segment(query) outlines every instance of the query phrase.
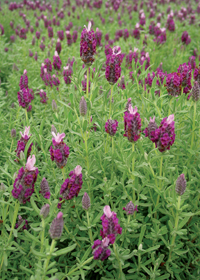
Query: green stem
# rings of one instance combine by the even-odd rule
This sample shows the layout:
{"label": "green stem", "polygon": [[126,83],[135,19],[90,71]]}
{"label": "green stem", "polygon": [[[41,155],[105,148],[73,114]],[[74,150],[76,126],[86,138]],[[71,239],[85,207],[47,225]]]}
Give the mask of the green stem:
{"label": "green stem", "polygon": [[169,257],[168,261],[171,261],[172,251],[173,251],[176,237],[176,232],[178,228],[179,215],[179,211],[181,202],[181,196],[178,196],[177,209],[175,221],[175,226],[174,228],[175,232],[172,239],[170,249]]}
{"label": "green stem", "polygon": [[119,264],[119,275],[118,279],[121,280],[122,278],[122,268],[118,253],[114,242],[113,246],[114,252],[117,260]]}
{"label": "green stem", "polygon": [[27,126],[28,124],[28,116],[27,109],[25,109],[26,121]]}
{"label": "green stem", "polygon": [[89,213],[90,212],[86,211],[87,219],[89,231],[89,235],[91,243],[93,243],[92,230],[91,232],[90,224]]}
{"label": "green stem", "polygon": [[131,215],[128,215],[127,223],[126,228],[124,234],[124,238],[121,244],[121,248],[123,244],[125,239],[128,226],[130,222],[130,219]]}
{"label": "green stem", "polygon": [[62,168],[63,181],[64,180],[65,182],[65,175],[64,168]]}
{"label": "green stem", "polygon": [[111,116],[111,109],[112,99],[113,89],[113,85],[111,85],[111,90],[110,101],[110,105],[109,116],[109,120]]}
{"label": "green stem", "polygon": [[87,132],[85,132],[85,138],[84,136],[85,140],[84,138],[85,143],[86,157],[86,161],[87,169],[89,172],[89,163],[88,152],[87,139]]}
{"label": "green stem", "polygon": [[10,148],[10,152],[11,152],[13,144],[13,138],[11,144]]}
{"label": "green stem", "polygon": [[89,66],[87,69],[87,83],[86,92],[86,96],[88,99],[89,85]]}
{"label": "green stem", "polygon": [[[158,175],[162,176],[162,170],[163,160],[163,156],[161,156],[160,165],[160,174]],[[159,193],[158,195],[156,204],[156,208],[159,203],[160,197]],[[162,182],[160,178],[160,189],[159,187],[160,191],[162,187]],[[155,219],[157,217],[157,213],[155,213]]]}
{"label": "green stem", "polygon": [[194,140],[194,136],[195,132],[194,133],[195,128],[195,124],[196,112],[196,102],[194,102],[194,111],[193,120],[192,133],[191,148],[192,150]]}
{"label": "green stem", "polygon": [[[134,152],[135,150],[135,146],[133,141],[132,146],[132,151],[133,155],[132,160],[132,172],[134,172],[135,158]],[[135,203],[135,198],[136,200],[135,195],[135,190],[133,187],[133,203]],[[134,178],[135,180],[134,175],[131,175],[133,176],[133,185],[134,183]]]}
{"label": "green stem", "polygon": [[51,256],[55,247],[56,243],[55,239],[53,239],[51,245],[49,255],[48,254],[47,258],[44,263],[44,275],[42,279],[45,279],[46,274],[48,267],[49,262],[51,258]]}
{"label": "green stem", "polygon": [[40,251],[42,254],[43,250],[44,239],[45,229],[45,221],[43,217],[42,220],[42,226],[41,239],[41,249]]}
{"label": "green stem", "polygon": [[69,272],[63,279],[65,279],[65,277],[70,275],[85,265],[86,264],[92,261],[92,259],[94,259],[93,255],[92,257],[86,260],[81,266],[81,267],[79,266]]}

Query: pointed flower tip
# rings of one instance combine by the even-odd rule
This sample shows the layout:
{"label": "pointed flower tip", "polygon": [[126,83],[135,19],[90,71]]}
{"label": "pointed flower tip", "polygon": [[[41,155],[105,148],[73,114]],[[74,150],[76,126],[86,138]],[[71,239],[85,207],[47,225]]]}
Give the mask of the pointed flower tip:
{"label": "pointed flower tip", "polygon": [[169,116],[168,115],[167,122],[168,124],[172,123],[174,120],[174,114],[173,114]]}
{"label": "pointed flower tip", "polygon": [[36,167],[34,167],[36,160],[35,155],[31,156],[33,157],[29,156],[27,160],[26,167],[28,171],[32,171],[36,170]]}
{"label": "pointed flower tip", "polygon": [[91,25],[92,27],[91,21],[89,21],[88,26],[87,28],[85,24],[84,26],[88,33],[91,29]]}
{"label": "pointed flower tip", "polygon": [[27,70],[25,69],[23,73],[25,76],[27,74]]}
{"label": "pointed flower tip", "polygon": [[57,215],[57,219],[59,219],[63,217],[63,213],[61,212],[60,211]]}
{"label": "pointed flower tip", "polygon": [[82,169],[83,168],[79,165],[75,167],[74,172],[76,175],[77,176],[79,176],[81,173]]}
{"label": "pointed flower tip", "polygon": [[112,212],[109,205],[106,205],[103,210],[103,211],[107,218],[110,218],[112,216]]}
{"label": "pointed flower tip", "polygon": [[62,134],[58,133],[57,134],[56,136],[55,132],[52,132],[52,134],[54,138],[54,140],[58,143],[59,143],[64,139],[65,135],[65,133],[60,133]]}
{"label": "pointed flower tip", "polygon": [[102,241],[103,248],[104,247],[108,247],[110,240],[108,237],[105,237]]}
{"label": "pointed flower tip", "polygon": [[55,52],[55,56],[58,56],[58,52],[56,50]]}
{"label": "pointed flower tip", "polygon": [[134,110],[131,104],[129,104],[129,108],[128,109],[131,115],[132,114],[135,115],[133,114],[137,113],[137,107],[135,106]]}
{"label": "pointed flower tip", "polygon": [[150,122],[155,122],[155,115],[152,119],[150,116]]}

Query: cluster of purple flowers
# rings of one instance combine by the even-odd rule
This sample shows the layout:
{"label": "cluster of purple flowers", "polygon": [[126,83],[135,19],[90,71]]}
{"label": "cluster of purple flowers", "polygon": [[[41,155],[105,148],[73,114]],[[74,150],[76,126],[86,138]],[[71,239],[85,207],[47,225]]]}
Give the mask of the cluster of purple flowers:
{"label": "cluster of purple flowers", "polygon": [[58,168],[62,168],[66,165],[68,156],[69,156],[69,148],[63,141],[64,136],[65,138],[65,133],[57,133],[57,136],[53,131],[52,133],[53,137],[52,140],[53,146],[51,146],[49,152],[50,150],[51,159],[53,162],[54,160]]}
{"label": "cluster of purple flowers", "polygon": [[34,98],[33,90],[28,88],[28,81],[27,72],[25,69],[24,72],[20,79],[20,81],[19,85],[20,89],[18,93],[18,98],[19,106],[21,106],[29,111],[32,109],[32,105],[30,104],[31,102]]}
{"label": "cluster of purple flowers", "polygon": [[[83,182],[82,179],[82,168],[79,164],[78,166],[76,166],[74,170],[69,173],[69,177],[71,178],[67,178],[62,185],[60,191],[60,196],[61,194],[62,198],[60,198],[60,201],[64,199],[66,200],[70,200],[74,197],[76,196],[77,197],[82,187]],[[61,203],[59,203],[57,208],[61,208]]]}
{"label": "cluster of purple flowers", "polygon": [[191,42],[191,39],[187,31],[184,31],[182,34],[181,39],[184,44],[187,45]]}
{"label": "cluster of purple flowers", "polygon": [[94,241],[94,245],[92,247],[93,251],[94,259],[99,259],[103,261],[104,260],[109,257],[111,252],[109,248],[107,247],[111,244],[114,244],[117,235],[122,233],[122,228],[121,228],[119,223],[118,222],[117,214],[116,213],[111,211],[110,206],[106,205],[103,210],[104,212],[103,216],[101,218],[102,222],[103,230],[100,230],[100,234],[103,239],[104,240],[96,240]]}
{"label": "cluster of purple flowers", "polygon": [[[17,149],[15,150],[17,158],[15,161],[19,162],[20,154],[20,153],[25,151],[25,149],[26,145],[29,140],[31,135],[29,135],[30,127],[29,125],[29,127],[25,127],[25,130],[23,134],[20,130],[21,137],[17,144]],[[27,158],[29,158],[29,156],[30,156],[33,143],[31,143],[28,149],[27,154]]]}
{"label": "cluster of purple flowers", "polygon": [[173,144],[175,140],[175,127],[174,116],[173,114],[168,117],[165,117],[161,122],[159,128],[155,122],[155,116],[152,120],[150,117],[150,122],[148,126],[144,131],[145,135],[145,137],[148,137],[158,148],[160,152],[163,152],[167,150],[170,150],[170,148]]}
{"label": "cluster of purple flowers", "polygon": [[91,22],[89,22],[87,28],[86,25],[81,34],[80,49],[80,55],[83,62],[87,65],[91,65],[94,61],[94,55],[96,52],[96,40],[94,31],[91,28]]}
{"label": "cluster of purple flowers", "polygon": [[130,142],[135,142],[140,138],[141,128],[141,120],[140,115],[137,111],[137,107],[135,106],[134,110],[132,106],[129,101],[128,109],[124,114],[124,129],[125,131],[124,136],[127,137]]}
{"label": "cluster of purple flowers", "polygon": [[55,70],[60,70],[62,63],[57,51],[55,51],[55,53],[53,57],[53,65]]}
{"label": "cluster of purple flowers", "polygon": [[27,160],[26,167],[22,167],[19,169],[17,178],[15,180],[13,187],[12,193],[13,197],[19,200],[19,202],[25,204],[28,200],[29,202],[30,198],[34,191],[34,185],[37,179],[38,171],[39,170],[35,167],[34,166],[36,161],[35,156],[34,154],[32,157],[30,155]]}
{"label": "cluster of purple flowers", "polygon": [[116,134],[118,125],[118,121],[117,120],[113,120],[109,119],[106,123],[105,125],[105,129],[106,133],[107,133],[111,136],[114,136]]}

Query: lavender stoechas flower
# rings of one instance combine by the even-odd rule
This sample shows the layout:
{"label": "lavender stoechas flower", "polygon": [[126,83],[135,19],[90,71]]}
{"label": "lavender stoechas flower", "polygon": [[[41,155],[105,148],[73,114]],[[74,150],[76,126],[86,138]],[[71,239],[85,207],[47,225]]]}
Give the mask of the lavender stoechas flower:
{"label": "lavender stoechas flower", "polygon": [[181,39],[184,44],[188,45],[191,41],[191,39],[187,31],[184,31],[182,34]]}
{"label": "lavender stoechas flower", "polygon": [[193,76],[195,81],[197,81],[200,87],[200,67],[197,68],[197,66],[194,71],[194,75]]}
{"label": "lavender stoechas flower", "polygon": [[60,191],[60,195],[61,195],[63,199],[70,200],[74,197],[76,196],[77,197],[82,187],[82,183],[83,183],[82,179],[82,175],[81,170],[82,172],[82,167],[78,165],[74,170],[69,173],[70,178],[67,178],[62,185]]}
{"label": "lavender stoechas flower", "polygon": [[11,132],[11,137],[14,138],[16,137],[16,129],[12,129]]}
{"label": "lavender stoechas flower", "polygon": [[71,36],[70,31],[67,30],[66,33],[67,42],[68,46],[71,46],[73,42],[72,39],[72,34]]}
{"label": "lavender stoechas flower", "polygon": [[55,84],[53,85],[57,87],[57,90],[59,90],[58,86],[60,85],[60,81],[58,77],[54,76],[56,75],[54,73],[52,76],[52,83]]}
{"label": "lavender stoechas flower", "polygon": [[102,46],[101,42],[102,36],[102,32],[98,29],[100,28],[96,28],[95,39],[96,37],[96,45],[98,46]]}
{"label": "lavender stoechas flower", "polygon": [[176,185],[175,190],[179,196],[183,195],[186,189],[186,180],[184,174],[181,174],[178,178],[176,182]]}
{"label": "lavender stoechas flower", "polygon": [[63,141],[64,136],[65,138],[65,133],[59,133],[56,135],[53,131],[52,133],[53,137],[52,140],[53,146],[51,146],[49,152],[50,150],[51,159],[53,162],[54,160],[58,168],[62,168],[66,165],[68,156],[69,156],[69,148]]}
{"label": "lavender stoechas flower", "polygon": [[40,32],[38,31],[36,31],[36,37],[39,41],[40,36]]}
{"label": "lavender stoechas flower", "polygon": [[24,204],[28,201],[29,201],[31,196],[34,191],[34,185],[37,179],[38,171],[38,170],[35,166],[34,168],[35,161],[36,163],[35,155],[33,155],[32,158],[29,156],[27,161],[25,170],[23,166],[18,172],[17,178],[15,180],[13,187],[12,193],[13,197],[19,200],[19,202]]}
{"label": "lavender stoechas flower", "polygon": [[63,74],[64,80],[66,84],[70,84],[71,82],[71,77],[73,73],[73,71],[72,66],[68,64],[67,66],[63,67],[64,71],[63,69]]}
{"label": "lavender stoechas flower", "polygon": [[122,229],[118,223],[118,219],[116,213],[111,211],[110,208],[110,206],[106,205],[103,210],[104,212],[104,213],[101,218],[102,222],[103,230],[100,231],[100,236],[101,234],[102,238],[108,237],[109,239],[109,244],[114,244],[117,234],[121,234],[122,233]]}
{"label": "lavender stoechas flower", "polygon": [[32,105],[31,107],[30,103],[34,98],[33,92],[32,89],[28,89],[28,88],[26,89],[24,88],[18,92],[18,98],[19,106],[21,106],[29,111],[32,109]]}
{"label": "lavender stoechas flower", "polygon": [[79,104],[80,115],[83,116],[85,116],[87,113],[87,104],[84,98],[84,96],[82,96]]}
{"label": "lavender stoechas flower", "polygon": [[72,39],[75,44],[76,42],[78,37],[78,33],[75,29],[73,32]]}
{"label": "lavender stoechas flower", "polygon": [[18,220],[15,226],[16,230],[19,226],[20,228],[20,226],[25,220],[25,224],[23,226],[20,230],[20,231],[25,230],[27,230],[28,221],[23,219],[19,214],[18,216]]}
{"label": "lavender stoechas flower", "polygon": [[56,46],[56,50],[58,54],[60,54],[62,49],[62,45],[61,44],[60,39],[57,39]]}
{"label": "lavender stoechas flower", "polygon": [[40,102],[44,104],[47,104],[48,97],[46,96],[46,92],[45,91],[41,89],[39,93],[39,94],[41,98]]}
{"label": "lavender stoechas flower", "polygon": [[40,212],[40,216],[41,216],[45,219],[49,214],[50,208],[49,204],[45,204],[41,209]]}
{"label": "lavender stoechas flower", "polygon": [[123,56],[124,57],[121,53],[121,51],[120,47],[116,46],[117,47],[113,47],[112,52],[113,53],[107,56],[106,65],[106,70],[105,75],[108,82],[113,85],[114,84],[117,82],[121,75],[121,64],[123,60]]}
{"label": "lavender stoechas flower", "polygon": [[58,32],[57,30],[57,35],[60,40],[63,41],[64,39],[64,31],[63,30],[59,30]]}
{"label": "lavender stoechas flower", "polygon": [[[25,151],[25,148],[27,143],[30,138],[31,134],[29,136],[30,125],[29,127],[25,127],[25,130],[23,135],[21,131],[20,132],[21,136],[22,136],[18,142],[17,145],[17,149],[15,150],[16,154],[17,157],[20,158],[20,153]],[[30,155],[31,151],[33,143],[32,142],[28,149],[27,154],[27,159]],[[19,161],[17,158],[15,161]]]}
{"label": "lavender stoechas flower", "polygon": [[185,63],[179,66],[177,70],[177,74],[180,76],[181,80],[181,86],[183,87],[183,91],[186,95],[192,87],[191,83],[192,73],[191,75],[192,69],[190,64],[188,65]]}
{"label": "lavender stoechas flower", "polygon": [[114,136],[116,134],[118,125],[118,121],[117,120],[113,120],[109,119],[106,123],[105,126],[105,130],[110,136]]}
{"label": "lavender stoechas flower", "polygon": [[27,70],[25,69],[22,76],[21,75],[19,84],[20,90],[25,89],[23,88],[28,89],[28,83]]}
{"label": "lavender stoechas flower", "polygon": [[127,215],[133,215],[135,211],[138,211],[137,206],[138,205],[134,206],[134,205],[131,200],[126,206],[127,207],[123,207],[123,210],[125,210]]}
{"label": "lavender stoechas flower", "polygon": [[118,87],[120,87],[123,91],[126,87],[125,88],[124,76],[122,76],[119,84],[118,83]]}
{"label": "lavender stoechas flower", "polygon": [[130,142],[135,142],[140,138],[141,126],[141,120],[140,115],[137,111],[137,107],[135,106],[134,110],[132,106],[133,105],[129,105],[128,109],[129,110],[124,113],[124,120],[125,132],[124,136],[127,137]]}
{"label": "lavender stoechas flower", "polygon": [[173,114],[163,119],[160,126],[155,130],[155,134],[156,138],[154,141],[160,152],[163,152],[167,150],[170,150],[170,145],[171,147],[175,140],[175,127],[174,116]]}
{"label": "lavender stoechas flower", "polygon": [[105,237],[102,241],[98,240],[98,239],[94,241],[94,245],[92,247],[93,251],[92,253],[94,256],[95,261],[97,259],[98,259],[102,261],[106,259],[110,256],[111,252],[109,248],[108,250],[109,242],[110,242],[109,238]]}
{"label": "lavender stoechas flower", "polygon": [[40,185],[41,189],[39,192],[40,193],[41,193],[44,198],[49,199],[51,194],[50,193],[49,185],[47,180],[45,179],[47,178],[43,178]]}
{"label": "lavender stoechas flower", "polygon": [[129,105],[131,105],[132,107],[131,98],[128,98],[125,108],[125,112],[129,112]]}
{"label": "lavender stoechas flower", "polygon": [[198,82],[196,80],[194,83],[194,86],[192,87],[191,94],[193,101],[197,102],[199,100],[200,96],[200,87]]}
{"label": "lavender stoechas flower", "polygon": [[155,122],[155,115],[152,119],[150,116],[150,121],[147,128],[144,129],[146,130],[142,131],[145,133],[145,137],[148,137],[151,141],[156,142],[158,139],[158,135],[155,134],[155,132],[158,127],[156,123]]}
{"label": "lavender stoechas flower", "polygon": [[59,239],[61,237],[63,230],[64,222],[63,218],[63,214],[64,213],[60,212],[56,215],[58,216],[53,220],[49,230],[50,236],[53,239]]}
{"label": "lavender stoechas flower", "polygon": [[40,46],[40,48],[43,52],[45,49],[45,45],[42,39]]}
{"label": "lavender stoechas flower", "polygon": [[90,198],[88,194],[86,193],[88,192],[85,192],[82,199],[82,208],[86,210],[88,210],[90,207]]}
{"label": "lavender stoechas flower", "polygon": [[181,77],[175,72],[176,73],[171,73],[167,75],[166,81],[166,85],[165,85],[168,92],[168,94],[172,95],[173,96],[177,96],[181,94],[181,88],[182,90],[181,81]]}
{"label": "lavender stoechas flower", "polygon": [[140,39],[140,26],[138,22],[135,26],[135,28],[132,32],[133,37],[136,39]]}
{"label": "lavender stoechas flower", "polygon": [[55,51],[55,55],[53,57],[53,65],[55,70],[60,70],[62,63],[60,58],[57,52],[58,51]]}
{"label": "lavender stoechas flower", "polygon": [[89,20],[88,27],[86,27],[86,25],[81,34],[80,49],[80,55],[83,62],[87,65],[91,65],[94,61],[94,55],[96,52],[96,40],[94,31],[91,28],[91,23]]}
{"label": "lavender stoechas flower", "polygon": [[48,26],[48,34],[49,38],[53,38],[53,28],[50,26]]}
{"label": "lavender stoechas flower", "polygon": [[193,69],[193,71],[196,67],[196,61],[195,63],[196,57],[194,56],[190,56],[189,58],[188,65],[190,65],[191,69]]}

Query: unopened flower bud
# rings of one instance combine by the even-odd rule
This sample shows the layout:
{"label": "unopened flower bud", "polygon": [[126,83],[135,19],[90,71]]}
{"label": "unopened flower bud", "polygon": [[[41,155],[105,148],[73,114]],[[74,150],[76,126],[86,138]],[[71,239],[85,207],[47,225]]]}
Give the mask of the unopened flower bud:
{"label": "unopened flower bud", "polygon": [[56,135],[57,133],[57,131],[54,125],[52,125],[51,128],[51,134],[53,131]]}
{"label": "unopened flower bud", "polygon": [[50,208],[49,204],[45,204],[41,209],[40,214],[44,219],[49,215]]}
{"label": "unopened flower bud", "polygon": [[53,239],[59,239],[61,237],[63,230],[64,222],[63,218],[63,214],[64,213],[60,212],[56,215],[58,216],[53,220],[49,230],[50,236]]}
{"label": "unopened flower bud", "polygon": [[184,174],[181,174],[178,178],[176,182],[176,185],[175,190],[177,193],[177,194],[181,196],[182,195],[183,195],[186,189],[186,180]]}
{"label": "unopened flower bud", "polygon": [[80,115],[83,116],[85,116],[87,113],[87,104],[84,98],[84,96],[82,96],[81,99],[79,106],[80,111]]}
{"label": "unopened flower bud", "polygon": [[197,102],[199,100],[200,96],[200,89],[199,85],[197,81],[196,82],[195,80],[194,85],[192,88],[191,93],[193,101]]}
{"label": "unopened flower bud", "polygon": [[89,195],[85,192],[82,199],[82,205],[83,209],[88,210],[90,207],[90,199]]}
{"label": "unopened flower bud", "polygon": [[134,205],[131,200],[126,206],[126,207],[122,209],[125,210],[127,215],[133,215],[135,211],[138,211],[137,206],[138,205],[134,206]]}
{"label": "unopened flower bud", "polygon": [[13,129],[11,131],[11,137],[14,138],[16,137],[16,131],[17,130]]}
{"label": "unopened flower bud", "polygon": [[6,188],[5,187],[4,183],[1,183],[0,186],[0,191],[5,191]]}
{"label": "unopened flower bud", "polygon": [[53,111],[57,111],[57,105],[55,101],[56,100],[52,100],[52,109]]}
{"label": "unopened flower bud", "polygon": [[39,191],[42,195],[44,198],[49,199],[50,197],[50,192],[49,185],[46,179],[47,178],[43,178],[41,184],[40,183],[41,190]]}

